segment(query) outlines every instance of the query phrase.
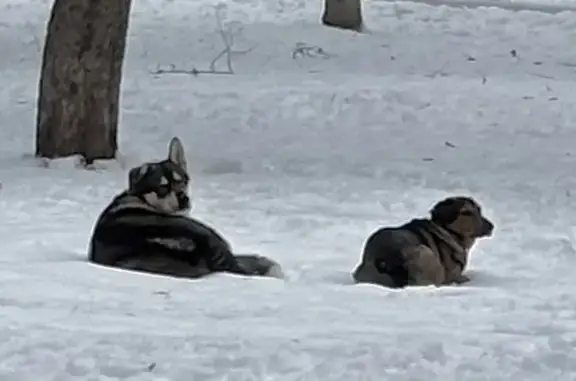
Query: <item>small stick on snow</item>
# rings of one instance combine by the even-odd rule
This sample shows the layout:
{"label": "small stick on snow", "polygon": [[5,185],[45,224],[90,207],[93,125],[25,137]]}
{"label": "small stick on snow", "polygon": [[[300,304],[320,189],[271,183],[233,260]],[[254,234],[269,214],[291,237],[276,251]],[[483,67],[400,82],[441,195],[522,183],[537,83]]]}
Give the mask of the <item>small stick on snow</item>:
{"label": "small stick on snow", "polygon": [[331,55],[325,52],[323,48],[316,46],[312,46],[302,42],[298,42],[292,54],[292,59],[296,59],[300,57],[311,57],[309,58],[320,57],[325,59],[331,57]]}

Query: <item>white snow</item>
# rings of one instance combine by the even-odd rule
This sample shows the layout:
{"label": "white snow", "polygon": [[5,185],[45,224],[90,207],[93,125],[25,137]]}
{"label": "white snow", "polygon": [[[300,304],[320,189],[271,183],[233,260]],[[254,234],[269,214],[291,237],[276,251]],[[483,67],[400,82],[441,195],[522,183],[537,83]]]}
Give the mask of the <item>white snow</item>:
{"label": "white snow", "polygon": [[[234,0],[219,6],[224,24],[235,33],[234,51],[250,51],[233,56],[235,75],[150,75],[155,68],[206,69],[222,47],[214,15],[217,1],[134,0],[123,85],[121,123],[121,160],[87,171],[75,168],[72,159],[41,164],[33,158],[36,93],[43,37],[50,6],[49,0],[0,0],[0,183],[0,244],[0,381],[130,380],[135,381],[274,380],[383,381],[576,380],[575,179],[576,157],[576,14],[424,5],[406,2],[366,1],[364,11],[370,33],[361,35],[320,26],[321,2],[306,0]],[[101,268],[86,263],[86,248],[94,221],[111,197],[126,185],[127,169],[145,160],[161,159],[173,134],[185,143],[194,178],[195,214],[221,230],[239,252],[257,251],[281,262],[289,276],[287,281],[220,275],[195,282]],[[433,203],[452,193],[475,196],[498,226],[493,238],[479,242],[471,257],[471,284],[444,288],[415,288],[398,291],[351,284],[350,272],[358,261],[364,240],[375,228],[426,215]],[[328,57],[292,56],[298,42],[322,49]],[[575,0],[533,3],[539,9],[576,7]]]}

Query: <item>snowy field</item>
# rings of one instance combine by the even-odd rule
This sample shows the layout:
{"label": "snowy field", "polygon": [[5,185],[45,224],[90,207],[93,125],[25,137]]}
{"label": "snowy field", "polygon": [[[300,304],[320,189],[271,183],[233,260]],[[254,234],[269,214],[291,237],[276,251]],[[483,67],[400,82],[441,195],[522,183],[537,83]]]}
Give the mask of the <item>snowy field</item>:
{"label": "snowy field", "polygon": [[[365,16],[370,33],[362,35],[321,27],[319,0],[236,0],[219,7],[226,29],[234,33],[234,75],[151,75],[156,68],[205,69],[222,47],[214,16],[216,0],[134,0],[123,87],[119,162],[93,171],[78,170],[66,159],[44,168],[32,158],[36,93],[43,35],[50,5],[48,0],[0,0],[0,193],[2,253],[0,271],[0,381],[130,380],[151,381],[273,380],[278,381],[479,381],[576,381],[576,177],[576,14],[438,6],[404,2],[366,1]],[[285,281],[220,275],[195,282],[105,269],[85,263],[87,245],[97,213],[127,184],[127,169],[144,161],[162,158],[173,134],[183,139],[192,168],[195,215],[218,227],[240,252],[258,251],[282,262],[290,278]],[[494,237],[479,242],[472,254],[469,285],[440,288],[416,288],[399,291],[351,284],[350,273],[359,259],[364,240],[376,227],[426,215],[435,202],[453,193],[475,196],[497,226]],[[574,8],[576,1],[563,0],[535,6]],[[303,45],[326,55],[293,55]]]}

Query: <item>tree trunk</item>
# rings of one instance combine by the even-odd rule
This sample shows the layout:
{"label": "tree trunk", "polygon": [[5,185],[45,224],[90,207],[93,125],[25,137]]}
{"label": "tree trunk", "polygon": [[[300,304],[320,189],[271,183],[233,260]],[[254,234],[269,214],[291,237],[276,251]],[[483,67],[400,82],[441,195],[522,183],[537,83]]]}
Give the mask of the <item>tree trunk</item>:
{"label": "tree trunk", "polygon": [[362,31],[363,24],[361,4],[361,0],[324,0],[324,13],[322,19],[323,25],[334,27],[358,31],[358,32]]}
{"label": "tree trunk", "polygon": [[88,164],[97,159],[109,159],[115,157],[117,149],[117,129],[121,80],[128,26],[131,0],[54,0],[50,19],[48,23],[39,88],[37,109],[36,156],[40,157],[55,158],[78,154],[83,156]]}

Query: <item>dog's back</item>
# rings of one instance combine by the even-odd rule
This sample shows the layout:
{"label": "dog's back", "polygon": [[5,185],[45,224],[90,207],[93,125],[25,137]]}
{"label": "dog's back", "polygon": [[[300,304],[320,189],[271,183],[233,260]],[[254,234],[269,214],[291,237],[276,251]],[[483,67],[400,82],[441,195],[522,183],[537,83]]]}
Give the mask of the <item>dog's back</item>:
{"label": "dog's back", "polygon": [[98,264],[123,268],[175,275],[180,272],[198,272],[193,269],[201,265],[201,258],[197,255],[192,255],[197,244],[189,238],[191,234],[190,229],[184,217],[169,215],[157,212],[135,196],[124,192],[115,198],[107,208],[100,215],[95,225],[90,244],[89,260]]}
{"label": "dog's back", "polygon": [[420,244],[418,237],[411,232],[404,229],[404,225],[398,227],[386,227],[378,229],[369,236],[364,246],[361,261],[353,273],[354,280],[359,283],[373,283],[393,288],[407,286],[409,279],[409,275],[405,265],[403,250],[408,247]]}
{"label": "dog's back", "polygon": [[117,211],[130,209],[134,210],[141,207],[141,203],[134,203],[128,196],[125,191],[121,194],[116,196],[110,204],[102,211],[97,220],[93,230],[89,246],[89,261],[103,265],[112,266],[122,260],[134,256],[137,251],[136,246],[132,246],[130,242],[132,237],[118,233],[113,225],[116,219]]}
{"label": "dog's back", "polygon": [[104,265],[185,277],[201,276],[213,271],[226,271],[243,273],[244,269],[240,268],[227,243],[215,230],[196,220],[184,216],[170,215],[156,211],[137,197],[125,192],[115,198],[99,217],[94,229],[90,246],[89,258],[92,262]]}

